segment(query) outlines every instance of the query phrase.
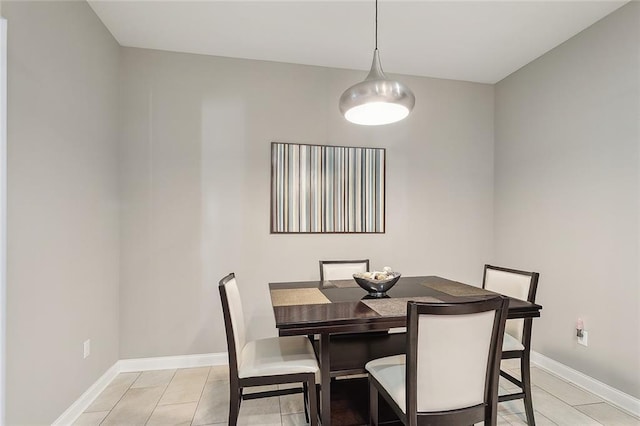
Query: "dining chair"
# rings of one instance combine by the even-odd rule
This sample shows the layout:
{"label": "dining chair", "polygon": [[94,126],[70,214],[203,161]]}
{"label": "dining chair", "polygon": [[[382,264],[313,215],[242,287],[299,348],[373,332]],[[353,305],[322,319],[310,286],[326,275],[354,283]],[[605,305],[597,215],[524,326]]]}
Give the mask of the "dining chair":
{"label": "dining chair", "polygon": [[320,281],[343,280],[352,279],[354,273],[367,272],[369,271],[369,259],[365,259],[363,260],[324,260],[319,261],[320,271]]}
{"label": "dining chair", "polygon": [[378,359],[367,363],[366,368],[369,373],[370,403],[370,425],[378,425],[378,396],[382,396],[404,425],[469,425],[482,422],[486,425],[495,425],[497,421],[497,406],[500,353],[508,307],[508,298],[499,295],[490,299],[453,303],[420,303],[411,301],[407,303],[408,319],[408,334],[406,354]]}
{"label": "dining chair", "polygon": [[[363,260],[342,260],[320,261],[320,281],[343,280],[352,279],[354,273],[367,272],[370,270],[369,259]],[[387,333],[396,334],[406,333],[406,327],[396,327],[386,331]]]}
{"label": "dining chair", "polygon": [[[534,426],[535,422],[531,390],[530,362],[531,337],[533,318],[513,319],[507,320],[502,349],[502,359],[520,359],[520,380],[502,369],[500,375],[519,387],[519,392],[499,396],[499,402],[508,401],[518,399],[523,399],[528,426]],[[530,272],[489,265],[485,265],[483,283],[483,288],[508,296],[533,303],[535,303],[536,294],[539,277],[539,272]]]}
{"label": "dining chair", "polygon": [[[372,359],[372,354],[392,355],[404,352],[404,340],[405,326],[397,328],[356,333],[344,333],[331,335],[331,345],[337,353],[349,353],[353,363],[344,364],[339,367],[332,366],[332,380],[338,377],[366,374],[364,366],[366,362]],[[353,274],[370,271],[370,262],[368,258],[361,260],[319,260],[321,282],[335,280],[353,280]],[[318,340],[318,336],[308,335],[309,339],[313,342]],[[397,336],[389,336],[389,334],[397,334]]]}
{"label": "dining chair", "polygon": [[[233,426],[237,424],[241,401],[245,400],[304,392],[305,419],[313,426],[318,425],[316,383],[315,378],[319,368],[312,345],[305,336],[276,337],[247,341],[242,304],[234,272],[219,280],[219,288],[222,304],[229,356],[230,386],[229,425]],[[286,384],[290,383],[303,383],[302,388],[284,389],[244,394],[242,390],[246,387]]]}

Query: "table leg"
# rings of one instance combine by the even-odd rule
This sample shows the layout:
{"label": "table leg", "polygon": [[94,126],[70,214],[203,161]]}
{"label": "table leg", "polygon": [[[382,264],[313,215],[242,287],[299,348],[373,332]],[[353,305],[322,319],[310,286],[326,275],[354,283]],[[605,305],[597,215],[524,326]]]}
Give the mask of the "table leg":
{"label": "table leg", "polygon": [[329,347],[330,335],[327,333],[320,335],[320,359],[321,381],[321,420],[323,426],[330,426],[331,422],[331,406],[330,402],[331,392],[330,357],[330,349]]}

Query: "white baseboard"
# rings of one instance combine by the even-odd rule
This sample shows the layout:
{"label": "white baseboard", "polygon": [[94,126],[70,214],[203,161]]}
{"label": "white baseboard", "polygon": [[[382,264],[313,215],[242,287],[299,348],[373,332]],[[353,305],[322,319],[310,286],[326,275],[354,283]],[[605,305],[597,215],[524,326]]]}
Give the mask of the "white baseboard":
{"label": "white baseboard", "polygon": [[228,364],[228,357],[226,352],[222,353],[215,353],[191,355],[161,357],[130,359],[123,359],[118,361],[119,368],[119,372],[131,372],[168,369],[185,368],[191,368],[204,366],[223,365]]}
{"label": "white baseboard", "polygon": [[[205,354],[161,357],[119,360],[108,370],[75,402],[55,421],[52,425],[71,425],[120,372],[128,372],[197,367],[203,366],[224,365],[228,364],[227,353],[211,353]],[[640,400],[616,389],[589,376],[532,350],[531,360],[536,366],[596,395],[603,399],[635,416],[640,417]]]}
{"label": "white baseboard", "polygon": [[115,363],[57,419],[51,424],[57,426],[70,425],[74,423],[78,418],[91,404],[98,396],[112,381],[120,372],[131,372],[183,368],[189,368],[205,366],[222,365],[228,364],[228,356],[226,352],[223,353],[216,353],[192,355],[131,359],[120,360]]}
{"label": "white baseboard", "polygon": [[581,372],[576,370],[534,351],[531,351],[531,362],[540,368],[598,396],[604,400],[624,410],[637,417],[640,417],[640,400],[593,378]]}
{"label": "white baseboard", "polygon": [[51,425],[72,425],[77,419],[91,404],[97,397],[112,381],[119,373],[118,362],[117,362],[111,367],[92,385],[57,419]]}

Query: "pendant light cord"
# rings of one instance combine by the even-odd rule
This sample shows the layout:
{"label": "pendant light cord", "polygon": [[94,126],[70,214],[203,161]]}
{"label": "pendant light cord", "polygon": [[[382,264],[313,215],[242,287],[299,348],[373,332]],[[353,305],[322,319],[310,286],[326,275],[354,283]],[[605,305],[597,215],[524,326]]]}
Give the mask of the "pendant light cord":
{"label": "pendant light cord", "polygon": [[378,50],[378,0],[375,0],[375,50]]}

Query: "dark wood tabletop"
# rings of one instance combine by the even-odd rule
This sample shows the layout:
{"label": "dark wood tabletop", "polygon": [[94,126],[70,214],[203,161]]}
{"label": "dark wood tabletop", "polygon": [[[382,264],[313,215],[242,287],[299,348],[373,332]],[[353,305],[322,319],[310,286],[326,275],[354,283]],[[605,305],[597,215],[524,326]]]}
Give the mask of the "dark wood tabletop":
{"label": "dark wood tabletop", "polygon": [[[382,314],[371,308],[366,291],[362,289],[352,280],[334,282],[322,282],[318,281],[269,283],[276,323],[280,336],[329,333],[356,332],[378,330],[406,326],[406,314]],[[387,292],[389,299],[399,299],[398,302],[406,304],[406,299],[417,298],[432,298],[443,303],[490,298],[496,294],[487,290],[435,276],[402,277],[396,285]],[[509,318],[532,318],[540,316],[542,306],[510,297],[509,308]],[[310,303],[314,300],[305,300],[306,294],[296,301],[295,289],[316,289],[328,300],[323,303]],[[275,299],[273,290],[294,290],[289,292],[293,296],[283,306]]]}
{"label": "dark wood tabletop", "polygon": [[[323,426],[330,426],[332,421],[331,402],[331,377],[365,372],[364,367],[369,360],[386,356],[404,353],[406,342],[405,334],[386,333],[389,329],[406,326],[406,305],[409,300],[428,301],[438,303],[448,303],[491,298],[497,294],[481,288],[435,276],[403,277],[387,293],[387,298],[372,298],[352,280],[325,282],[316,281],[302,282],[269,283],[270,293],[277,327],[281,336],[300,335],[319,335],[319,339],[314,341],[321,372],[320,412]],[[510,297],[508,318],[539,318],[542,306]]]}

